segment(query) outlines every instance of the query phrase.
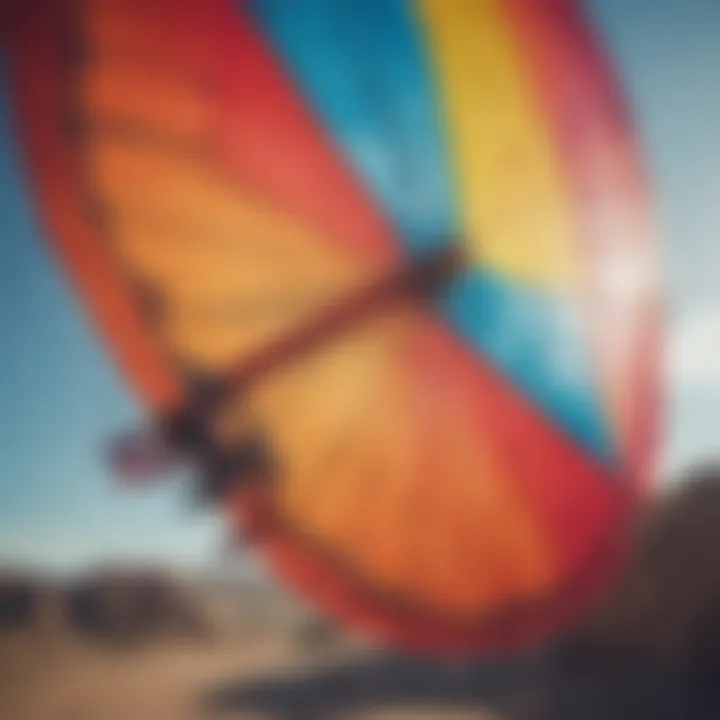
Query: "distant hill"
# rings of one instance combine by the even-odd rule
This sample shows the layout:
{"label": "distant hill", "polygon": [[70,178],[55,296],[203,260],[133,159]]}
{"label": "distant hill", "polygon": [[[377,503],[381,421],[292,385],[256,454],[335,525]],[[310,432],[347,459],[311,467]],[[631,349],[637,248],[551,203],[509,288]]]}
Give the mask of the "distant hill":
{"label": "distant hill", "polygon": [[329,621],[316,615],[313,611],[268,579],[227,572],[173,573],[157,568],[145,568],[117,565],[97,568],[74,577],[58,579],[6,569],[0,572],[0,637],[21,632],[50,633],[57,637],[63,635],[83,641],[122,644],[137,644],[172,638],[199,641],[263,641],[274,637],[302,644],[331,644],[345,639],[344,634]]}

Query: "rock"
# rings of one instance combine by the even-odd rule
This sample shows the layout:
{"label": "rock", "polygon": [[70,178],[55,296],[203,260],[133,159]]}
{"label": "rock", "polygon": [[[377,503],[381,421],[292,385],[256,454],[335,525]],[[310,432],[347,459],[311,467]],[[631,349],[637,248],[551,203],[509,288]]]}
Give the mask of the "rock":
{"label": "rock", "polygon": [[34,583],[29,579],[13,574],[0,575],[0,632],[5,632],[22,629],[26,629],[32,626],[36,620],[41,593]]}
{"label": "rock", "polygon": [[135,643],[162,638],[204,639],[210,636],[210,628],[201,608],[189,592],[178,583],[162,573],[151,571],[104,570],[90,575],[68,590],[66,598],[66,611],[69,623],[77,633],[87,638],[115,643]]}
{"label": "rock", "polygon": [[720,468],[704,468],[691,473],[679,483],[679,489],[652,505],[640,526],[634,556],[625,573],[596,612],[564,638],[551,659],[542,696],[535,710],[525,716],[534,720],[597,720],[654,720],[658,718],[688,720],[720,716],[720,563],[716,562],[720,547]]}

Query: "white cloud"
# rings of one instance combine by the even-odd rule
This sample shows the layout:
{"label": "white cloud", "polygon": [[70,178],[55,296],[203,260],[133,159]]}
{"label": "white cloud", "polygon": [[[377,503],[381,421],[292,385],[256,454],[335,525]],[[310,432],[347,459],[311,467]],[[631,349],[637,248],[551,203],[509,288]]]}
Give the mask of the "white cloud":
{"label": "white cloud", "polygon": [[681,319],[671,336],[669,363],[670,377],[674,388],[680,391],[689,390],[699,390],[711,392],[720,392],[720,304],[708,306],[687,314]]}

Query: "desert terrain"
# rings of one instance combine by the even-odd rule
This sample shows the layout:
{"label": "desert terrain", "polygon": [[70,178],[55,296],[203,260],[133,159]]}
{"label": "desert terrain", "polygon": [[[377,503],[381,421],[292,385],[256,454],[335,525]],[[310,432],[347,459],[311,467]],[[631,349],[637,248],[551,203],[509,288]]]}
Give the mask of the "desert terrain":
{"label": "desert terrain", "polygon": [[[509,674],[466,663],[445,664],[389,655],[352,638],[269,583],[256,582],[231,586],[166,577],[160,573],[140,574],[106,571],[93,579],[61,587],[7,575],[0,586],[0,713],[1,720],[174,720],[247,718],[293,720],[384,718],[487,718],[486,701],[509,694]],[[152,580],[157,611],[153,616],[147,601],[149,576]],[[145,609],[140,612],[138,598],[145,593]]]}

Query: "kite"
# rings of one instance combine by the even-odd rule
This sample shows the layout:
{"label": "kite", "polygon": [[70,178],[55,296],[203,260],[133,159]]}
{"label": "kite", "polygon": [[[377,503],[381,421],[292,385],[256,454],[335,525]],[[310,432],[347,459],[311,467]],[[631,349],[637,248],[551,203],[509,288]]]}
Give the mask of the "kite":
{"label": "kite", "polygon": [[29,191],[44,222],[44,232],[116,363],[148,408],[149,428],[117,442],[113,457],[124,473],[142,475],[186,458],[198,467],[200,492],[219,505],[231,528],[245,533],[281,577],[339,618],[391,644],[429,652],[493,653],[523,647],[566,625],[595,599],[622,558],[625,530],[650,478],[659,411],[658,350],[661,334],[651,212],[636,136],[613,74],[578,3],[568,0],[86,0],[48,3],[16,14],[4,34],[2,95],[12,109]]}

